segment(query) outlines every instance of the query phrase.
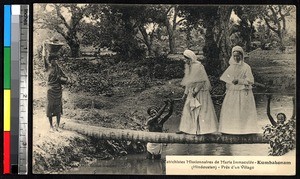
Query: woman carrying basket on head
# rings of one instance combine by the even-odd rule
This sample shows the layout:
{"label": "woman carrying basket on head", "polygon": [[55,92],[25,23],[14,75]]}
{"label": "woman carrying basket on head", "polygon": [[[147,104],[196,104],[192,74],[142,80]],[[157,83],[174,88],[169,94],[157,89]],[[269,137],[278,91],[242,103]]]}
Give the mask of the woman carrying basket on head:
{"label": "woman carrying basket on head", "polygon": [[[49,120],[50,126],[50,131],[53,132],[54,130],[52,121],[52,117],[55,116],[57,120],[56,125],[56,130],[58,131],[61,115],[63,113],[62,100],[62,85],[66,83],[68,79],[56,62],[59,57],[55,54],[57,53],[52,53],[48,51],[48,57],[44,57],[45,64],[45,68],[47,80],[47,99],[46,114]],[[51,43],[54,43],[58,41],[52,40]]]}

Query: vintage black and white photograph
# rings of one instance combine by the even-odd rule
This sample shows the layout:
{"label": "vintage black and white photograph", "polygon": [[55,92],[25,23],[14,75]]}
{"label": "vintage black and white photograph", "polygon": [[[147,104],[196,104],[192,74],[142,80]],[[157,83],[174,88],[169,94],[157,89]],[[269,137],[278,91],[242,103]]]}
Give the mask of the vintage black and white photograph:
{"label": "vintage black and white photograph", "polygon": [[[295,108],[296,86],[296,5],[237,5],[132,4],[59,4],[35,3],[33,10],[33,132],[32,172],[36,174],[71,174],[168,175],[166,158],[170,156],[193,156],[198,157],[244,156],[251,161],[251,156],[272,156],[283,161],[281,164],[289,164],[281,159],[285,156],[296,158],[296,117]],[[235,171],[240,174],[242,170],[254,171],[260,166],[244,164]],[[202,175],[203,169],[211,167],[196,162],[197,175]],[[222,175],[216,167],[216,175]],[[275,164],[267,160],[267,164]]]}

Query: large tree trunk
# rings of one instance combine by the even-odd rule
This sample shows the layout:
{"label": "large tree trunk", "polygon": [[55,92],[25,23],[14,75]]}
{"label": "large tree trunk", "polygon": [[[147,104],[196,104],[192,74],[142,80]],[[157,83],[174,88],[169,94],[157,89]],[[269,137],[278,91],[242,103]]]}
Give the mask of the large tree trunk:
{"label": "large tree trunk", "polygon": [[152,42],[153,37],[151,40],[151,37],[149,38],[145,28],[143,26],[139,26],[139,29],[143,37],[145,45],[147,46],[148,54],[149,56],[153,55]]}
{"label": "large tree trunk", "polygon": [[221,6],[219,9],[220,18],[219,21],[219,25],[220,33],[221,33],[218,45],[219,49],[220,49],[219,54],[219,58],[221,61],[221,70],[223,71],[228,67],[229,63],[229,59],[231,55],[231,50],[232,46],[230,40],[230,33],[229,26],[230,18],[232,10],[232,7],[228,6]]}
{"label": "large tree trunk", "polygon": [[75,58],[80,56],[80,44],[79,40],[76,35],[73,35],[77,33],[76,32],[72,31],[74,32],[69,32],[66,38],[66,40],[70,48],[71,52],[71,57],[74,57]]}
{"label": "large tree trunk", "polygon": [[78,12],[78,8],[77,5],[71,5],[70,8],[72,13],[71,16],[70,22],[68,25],[67,21],[61,12],[61,7],[62,9],[63,5],[55,5],[57,15],[60,20],[62,20],[62,22],[67,30],[68,31],[63,30],[59,25],[56,27],[56,31],[62,35],[65,39],[67,43],[70,48],[71,52],[71,57],[79,57],[80,55],[80,42],[77,36],[77,27],[80,21],[83,17],[83,11]]}
{"label": "large tree trunk", "polygon": [[[176,20],[177,18],[178,8],[176,7],[174,7],[169,10],[174,9],[174,15],[172,21],[172,25],[170,22],[168,17],[166,17],[165,22],[165,23],[167,30],[169,38],[169,43],[170,53],[173,54],[175,53],[175,33],[177,24]],[[168,11],[166,15],[168,15],[169,12]]]}
{"label": "large tree trunk", "polygon": [[192,39],[191,34],[192,28],[188,27],[186,30],[186,45],[189,50],[191,46],[191,41]]}
{"label": "large tree trunk", "polygon": [[73,44],[71,47],[71,57],[75,57],[75,58],[80,56],[80,48],[79,44]]}
{"label": "large tree trunk", "polygon": [[139,131],[120,129],[116,129],[100,127],[93,126],[76,123],[69,121],[67,121],[61,126],[65,129],[75,131],[81,134],[94,137],[100,140],[117,140],[140,141],[146,142],[167,143],[180,143],[191,144],[210,143],[233,144],[242,144],[265,143],[269,142],[265,139],[264,139],[262,134],[237,135],[213,135],[215,134],[207,135],[189,135],[185,134],[165,133],[151,132]]}
{"label": "large tree trunk", "polygon": [[250,22],[250,33],[247,39],[246,40],[246,50],[245,48],[246,52],[252,51],[251,50],[251,45],[253,30],[253,22]]}
{"label": "large tree trunk", "polygon": [[281,29],[278,33],[279,41],[280,45],[280,49],[283,53],[284,52],[285,46],[283,41],[284,35],[283,29],[282,31]]}
{"label": "large tree trunk", "polygon": [[206,70],[209,75],[215,76],[219,76],[221,72],[220,67],[221,64],[219,58],[219,49],[215,40],[214,35],[215,35],[214,30],[215,21],[217,20],[216,17],[212,16],[207,16],[204,21],[205,21],[205,26],[206,30],[205,37],[205,44],[203,48],[203,54],[205,58],[204,63]]}
{"label": "large tree trunk", "polygon": [[170,53],[173,54],[175,53],[175,42],[173,29],[168,19],[166,19],[166,23],[165,21],[166,25],[168,34],[169,41],[169,45]]}
{"label": "large tree trunk", "polygon": [[169,43],[170,53],[173,54],[175,53],[175,39],[173,35],[173,33],[169,35]]}

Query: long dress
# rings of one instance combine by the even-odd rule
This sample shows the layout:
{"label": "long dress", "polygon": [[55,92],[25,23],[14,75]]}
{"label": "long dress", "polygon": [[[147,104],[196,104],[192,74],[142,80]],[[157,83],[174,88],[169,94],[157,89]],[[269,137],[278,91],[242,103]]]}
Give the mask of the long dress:
{"label": "long dress", "polygon": [[[243,134],[258,133],[259,131],[257,123],[257,114],[254,97],[251,84],[255,83],[254,82],[254,78],[252,74],[250,66],[244,62],[240,64],[230,65],[220,78],[222,81],[226,82],[226,95],[223,102],[221,110],[219,125],[219,132],[223,133],[234,134]],[[235,85],[231,82],[235,79],[238,79],[238,84]]]}
{"label": "long dress", "polygon": [[49,68],[48,72],[47,91],[47,106],[46,111],[47,117],[50,117],[59,115],[63,113],[62,102],[62,87],[60,79],[60,77],[66,77],[65,75],[58,65],[57,64],[53,67]]}
{"label": "long dress", "polygon": [[[191,75],[188,75],[187,78],[198,78],[201,80],[186,79],[192,83],[187,82],[185,86],[185,94],[188,94],[185,102],[179,127],[180,131],[190,134],[202,134],[213,133],[217,131],[217,118],[211,97],[209,90],[210,90],[210,83],[204,68],[202,64],[195,61],[190,67]],[[194,89],[200,89],[195,98],[194,98],[192,94]]]}

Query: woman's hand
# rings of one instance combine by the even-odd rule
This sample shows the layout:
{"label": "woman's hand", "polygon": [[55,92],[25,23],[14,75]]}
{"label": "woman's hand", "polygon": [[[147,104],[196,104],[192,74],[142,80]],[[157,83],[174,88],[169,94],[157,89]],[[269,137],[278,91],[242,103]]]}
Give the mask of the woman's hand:
{"label": "woman's hand", "polygon": [[238,84],[238,79],[235,79],[231,82],[235,85]]}
{"label": "woman's hand", "polygon": [[67,84],[68,82],[68,78],[66,77],[60,77],[60,80],[61,84]]}

